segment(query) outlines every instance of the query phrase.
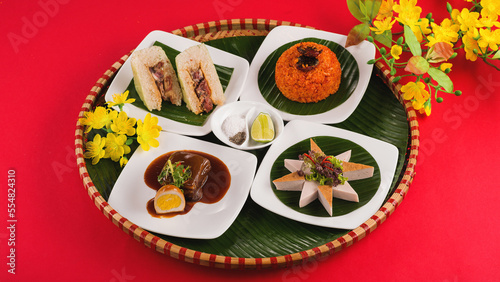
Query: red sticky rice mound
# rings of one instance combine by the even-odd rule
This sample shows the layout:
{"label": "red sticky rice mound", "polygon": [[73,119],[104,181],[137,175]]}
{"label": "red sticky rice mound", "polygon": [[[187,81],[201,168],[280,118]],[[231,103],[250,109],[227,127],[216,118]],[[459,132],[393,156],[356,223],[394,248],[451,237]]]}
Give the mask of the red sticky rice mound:
{"label": "red sticky rice mound", "polygon": [[[302,42],[293,46],[284,52],[278,59],[275,70],[275,80],[278,88],[284,96],[293,101],[304,103],[314,103],[320,101],[337,92],[341,79],[341,67],[334,52],[327,47],[323,45],[311,42]],[[316,56],[317,64],[310,69],[305,70],[297,67],[299,59],[302,55],[297,48],[310,48],[321,52]]]}

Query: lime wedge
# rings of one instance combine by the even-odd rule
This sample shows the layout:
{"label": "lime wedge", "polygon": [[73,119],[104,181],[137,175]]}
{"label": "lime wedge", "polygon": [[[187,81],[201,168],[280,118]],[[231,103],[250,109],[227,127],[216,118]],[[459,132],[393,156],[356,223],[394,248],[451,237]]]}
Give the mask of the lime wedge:
{"label": "lime wedge", "polygon": [[251,138],[256,141],[264,143],[272,141],[274,139],[275,135],[273,122],[270,115],[266,113],[261,112],[255,119],[252,124],[251,129]]}

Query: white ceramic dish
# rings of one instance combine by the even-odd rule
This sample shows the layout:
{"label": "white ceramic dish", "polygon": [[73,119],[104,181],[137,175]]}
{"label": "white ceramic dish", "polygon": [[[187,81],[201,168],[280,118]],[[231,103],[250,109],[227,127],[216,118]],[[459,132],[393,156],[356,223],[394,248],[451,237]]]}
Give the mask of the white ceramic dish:
{"label": "white ceramic dish", "polygon": [[[250,194],[252,199],[261,206],[277,214],[297,221],[319,226],[334,228],[349,229],[355,228],[370,218],[382,205],[391,185],[397,164],[398,150],[395,146],[385,142],[353,132],[321,124],[298,120],[293,120],[286,125],[283,135],[270,147],[261,164],[258,170],[252,186]],[[275,195],[272,189],[270,178],[270,173],[273,163],[283,151],[300,141],[314,136],[329,136],[341,138],[351,141],[361,146],[371,154],[379,166],[381,180],[379,188],[371,200],[363,206],[347,214],[341,216],[325,217],[321,217],[313,216],[301,213],[290,208],[281,202]]]}
{"label": "white ceramic dish", "polygon": [[[153,148],[148,151],[143,150],[139,147],[130,159],[117,180],[109,198],[108,202],[117,212],[135,224],[149,231],[171,236],[200,239],[210,239],[218,237],[226,231],[234,221],[241,210],[248,196],[257,165],[257,160],[255,156],[247,152],[223,146],[168,132],[161,132],[159,139],[160,144],[159,148]],[[146,209],[147,202],[155,196],[155,191],[147,186],[144,181],[144,173],[149,164],[160,155],[177,150],[192,150],[204,152],[217,157],[226,164],[231,175],[231,184],[226,194],[219,202],[212,204],[196,203],[188,213],[168,218],[157,218],[150,215]]]}
{"label": "white ceramic dish", "polygon": [[[213,133],[215,134],[217,138],[226,144],[234,148],[245,150],[250,150],[262,148],[270,145],[276,141],[284,130],[284,123],[277,110],[265,104],[254,102],[244,102],[239,101],[224,105],[217,110],[213,115],[211,119]],[[260,143],[251,139],[250,134],[250,129],[253,122],[257,115],[262,112],[270,114],[273,124],[275,132],[275,137],[272,141],[265,143]],[[230,141],[228,136],[222,131],[222,125],[227,118],[234,115],[245,116],[246,130],[246,141],[240,145],[238,145]]]}
{"label": "white ceramic dish", "polygon": [[[263,103],[269,105],[259,90],[258,81],[258,76],[260,68],[270,54],[283,45],[290,42],[310,37],[328,40],[339,44],[345,47],[346,36],[319,30],[299,27],[287,26],[280,26],[275,28],[267,35],[252,61],[244,91],[241,95],[240,100],[245,101],[253,101]],[[357,63],[359,71],[359,79],[357,87],[348,99],[340,105],[326,112],[313,115],[297,115],[279,111],[284,120],[300,119],[320,123],[338,123],[343,121],[349,117],[356,108],[361,100],[369,83],[373,67],[373,65],[367,64],[367,61],[374,58],[375,52],[375,48],[373,44],[365,41],[355,46],[351,46],[345,49],[350,52],[355,59]]]}
{"label": "white ceramic dish", "polygon": [[[243,58],[207,45],[211,57],[212,57],[214,64],[233,68],[233,73],[224,94],[226,98],[226,103],[230,103],[238,100],[243,86],[247,77],[249,66],[248,61]],[[151,31],[136,48],[136,50],[144,49],[153,45],[157,41],[179,51],[183,51],[189,47],[199,44],[199,42],[169,33],[161,31]],[[209,117],[202,126],[191,125],[175,121],[159,116],[155,115],[153,110],[152,116],[157,116],[159,120],[158,124],[166,131],[195,136],[202,136],[208,134],[211,130]],[[129,57],[117,73],[108,90],[105,97],[106,101],[112,101],[112,95],[124,92],[133,78],[133,75]],[[148,111],[129,104],[125,104],[124,111],[131,117],[143,120]],[[186,107],[183,103],[182,107]]]}

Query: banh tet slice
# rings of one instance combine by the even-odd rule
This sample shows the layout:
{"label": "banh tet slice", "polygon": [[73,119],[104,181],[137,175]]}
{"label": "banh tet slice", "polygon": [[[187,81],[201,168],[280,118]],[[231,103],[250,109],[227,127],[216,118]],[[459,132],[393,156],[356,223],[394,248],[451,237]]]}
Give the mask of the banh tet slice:
{"label": "banh tet slice", "polygon": [[315,181],[306,181],[303,186],[299,202],[299,207],[303,207],[307,205],[318,198],[318,185],[319,183]]}
{"label": "banh tet slice", "polygon": [[347,181],[342,185],[338,185],[334,187],[333,188],[333,197],[341,199],[348,201],[357,202],[359,202],[359,198],[357,193],[356,192],[348,182]]}
{"label": "banh tet slice", "polygon": [[305,178],[304,176],[300,176],[297,172],[293,172],[293,173],[288,174],[280,178],[273,180],[273,182],[276,187],[276,189],[286,191],[301,191],[304,183],[305,182]]}
{"label": "banh tet slice", "polygon": [[343,162],[347,162],[349,161],[351,156],[352,150],[348,150],[348,151],[342,153],[334,157],[337,159]]}
{"label": "banh tet slice", "polygon": [[343,176],[348,178],[348,181],[368,178],[373,176],[374,171],[374,167],[362,164],[348,162],[344,162],[342,163],[343,169]]}
{"label": "banh tet slice", "polygon": [[310,150],[325,155],[324,153],[318,145],[314,142],[312,138],[310,138]]}
{"label": "banh tet slice", "polygon": [[302,160],[289,159],[285,159],[284,162],[284,166],[291,172],[295,172],[301,169],[303,162]]}
{"label": "banh tet slice", "polygon": [[332,186],[328,185],[322,185],[318,186],[318,197],[321,203],[330,216],[332,216],[333,212],[332,201],[333,203],[333,191]]}

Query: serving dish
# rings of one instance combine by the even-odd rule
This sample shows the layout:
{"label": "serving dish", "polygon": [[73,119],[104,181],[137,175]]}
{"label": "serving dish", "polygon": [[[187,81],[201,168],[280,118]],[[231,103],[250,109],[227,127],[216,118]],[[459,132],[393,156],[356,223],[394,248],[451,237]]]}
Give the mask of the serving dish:
{"label": "serving dish", "polygon": [[[239,97],[247,76],[249,65],[248,61],[240,57],[213,47],[206,46],[215,65],[225,67],[225,69],[233,73],[227,74],[229,78],[223,86],[227,104],[236,101]],[[155,30],[148,34],[134,50],[138,50],[153,46],[155,44],[167,49],[167,55],[175,68],[175,54],[195,45],[200,44],[199,42],[163,31]],[[156,111],[151,111],[152,115],[158,117],[158,124],[165,130],[176,133],[194,136],[200,136],[208,134],[211,130],[210,115],[205,119],[201,120],[201,124],[197,125],[191,124],[185,121],[168,118],[161,115]],[[134,92],[134,87],[130,87],[133,76],[130,60],[127,59],[117,73],[110,85],[105,97],[106,101],[113,101],[113,94],[122,93],[129,89]],[[145,108],[130,104],[125,104],[123,110],[131,117],[143,120],[146,115],[149,111]],[[197,116],[186,110],[179,113],[182,115],[188,115],[186,120],[190,117]],[[136,103],[142,103],[137,96]],[[185,104],[183,103],[180,107],[184,110]],[[163,103],[163,107],[168,106],[167,103]],[[167,48],[173,48],[169,53]],[[216,112],[217,106],[214,110]]]}
{"label": "serving dish", "polygon": [[[266,66],[268,58],[278,49],[287,43],[308,39],[306,41],[321,39],[320,43],[325,44],[333,44],[339,61],[344,61],[342,81],[338,92],[332,95],[327,99],[314,104],[300,104],[295,106],[299,108],[310,107],[317,108],[318,104],[329,102],[330,106],[318,113],[313,109],[306,114],[295,113],[278,108],[281,115],[284,120],[289,120],[298,119],[328,124],[341,122],[348,118],[356,108],[363,96],[368,85],[373,66],[366,63],[369,60],[374,58],[375,52],[375,48],[373,44],[365,41],[357,45],[344,48],[347,36],[334,33],[302,27],[290,26],[279,26],[270,31],[269,35],[266,37],[251,63],[247,81],[245,87],[245,91],[241,96],[241,101],[254,101],[267,104],[279,105],[281,103],[292,103],[286,100],[275,102],[276,96],[281,95],[278,90],[271,91],[273,101],[265,97],[262,87],[271,87],[269,86],[262,86],[261,75],[261,67],[273,68],[273,65]],[[354,75],[359,75],[359,79],[355,81],[349,82],[355,85],[344,86]],[[271,75],[266,75],[265,80],[274,81],[274,72],[271,71]],[[339,101],[328,101],[341,95],[345,95],[346,98]],[[355,60],[354,66],[350,65],[350,60]],[[343,93],[348,90],[350,93]],[[343,51],[347,53],[342,55]],[[345,68],[346,65],[350,66]]]}
{"label": "serving dish", "polygon": [[[227,269],[254,269],[284,267],[292,266],[309,260],[330,255],[345,249],[373,232],[392,214],[401,203],[407,193],[413,177],[419,146],[419,127],[415,112],[410,103],[405,103],[399,91],[400,85],[393,83],[389,71],[384,65],[377,63],[370,79],[370,85],[357,108],[348,119],[335,126],[367,135],[397,145],[399,152],[397,171],[391,189],[382,206],[367,220],[352,230],[343,230],[320,227],[293,221],[270,212],[254,203],[251,199],[247,200],[237,219],[226,232],[216,239],[204,240],[183,239],[152,233],[138,226],[119,213],[107,202],[109,193],[121,171],[119,167],[111,163],[102,162],[100,166],[92,166],[83,156],[85,135],[83,125],[77,121],[75,135],[75,151],[79,172],[85,189],[97,208],[114,224],[142,244],[170,257],[194,264]],[[251,61],[256,51],[271,29],[281,25],[305,26],[294,23],[263,19],[235,19],[196,24],[172,31],[173,34],[189,38],[242,56]],[[129,57],[130,53],[122,57],[105,72],[92,88],[83,105],[79,117],[97,105],[115,74]],[[209,134],[199,138],[215,143],[221,143],[213,135]],[[258,159],[262,159],[262,149],[254,151]]]}
{"label": "serving dish", "polygon": [[[146,152],[140,148],[136,150],[117,180],[108,201],[120,214],[141,227],[155,233],[179,237],[197,239],[211,239],[219,236],[226,231],[235,219],[246,201],[255,172],[257,164],[257,159],[253,154],[185,136],[167,132],[161,132],[159,139],[160,144],[158,148]],[[187,150],[203,152],[215,156],[228,166],[231,182],[229,189],[223,198],[215,204],[196,203],[188,213],[168,218],[151,217],[146,208],[147,202],[155,196],[156,192],[144,183],[144,173],[149,164],[162,154],[178,150]]]}
{"label": "serving dish", "polygon": [[[385,142],[343,129],[316,123],[297,120],[293,120],[286,125],[284,135],[272,145],[261,163],[253,183],[250,195],[256,203],[269,210],[282,216],[298,221],[310,224],[332,228],[353,229],[371,217],[380,207],[389,191],[397,164],[398,150],[395,146]],[[300,141],[319,136],[326,136],[339,138],[351,141],[365,149],[375,160],[375,176],[380,177],[375,193],[367,203],[346,214],[340,215],[335,215],[331,217],[318,216],[324,210],[320,209],[316,215],[307,214],[298,209],[292,209],[281,201],[274,193],[275,188],[271,182],[270,175],[275,161],[281,153]],[[351,184],[359,194],[363,187],[356,187],[353,180]],[[338,153],[352,149],[347,147],[340,149]],[[295,152],[297,155],[304,152]],[[334,204],[333,210],[337,209]],[[353,154],[359,153],[355,150]]]}
{"label": "serving dish", "polygon": [[[276,110],[268,105],[255,102],[248,102],[239,101],[224,105],[216,111],[211,119],[213,134],[221,141],[225,144],[234,148],[244,150],[252,150],[264,148],[272,144],[280,137],[284,130],[284,124],[282,119],[277,110]],[[250,133],[250,129],[253,121],[260,112],[267,113],[270,115],[274,125],[275,137],[272,141],[265,143],[260,143],[251,139]],[[225,120],[232,115],[241,115],[245,117],[246,129],[246,140],[242,144],[238,145],[230,141],[228,137],[223,133],[222,126]]]}

